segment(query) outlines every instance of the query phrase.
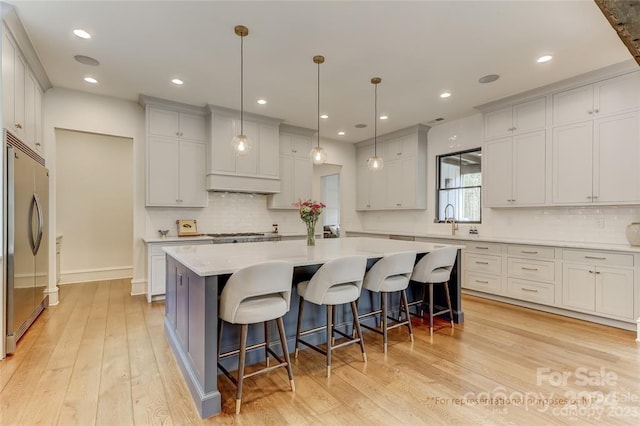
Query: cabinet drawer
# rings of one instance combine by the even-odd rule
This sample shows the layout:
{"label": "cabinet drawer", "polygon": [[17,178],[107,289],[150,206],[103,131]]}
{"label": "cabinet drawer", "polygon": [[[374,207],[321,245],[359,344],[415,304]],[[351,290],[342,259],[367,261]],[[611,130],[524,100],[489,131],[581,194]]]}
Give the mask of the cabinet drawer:
{"label": "cabinet drawer", "polygon": [[529,246],[511,245],[507,247],[507,252],[509,256],[518,256],[525,257],[533,259],[555,259],[555,249],[551,247]]}
{"label": "cabinet drawer", "polygon": [[502,260],[500,256],[490,255],[480,255],[471,253],[465,254],[465,269],[471,271],[488,273],[493,274],[501,274],[502,268]]}
{"label": "cabinet drawer", "polygon": [[511,277],[529,279],[539,281],[555,282],[555,263],[552,261],[547,261],[513,258],[508,258],[508,275]]}
{"label": "cabinet drawer", "polygon": [[498,276],[494,276],[481,274],[470,272],[466,272],[465,277],[466,278],[462,284],[463,288],[485,292],[495,294],[501,294],[501,278]]}
{"label": "cabinet drawer", "polygon": [[615,266],[634,267],[633,254],[628,254],[608,252],[602,252],[578,250],[563,249],[563,260],[568,261],[586,263],[593,265],[602,265]]}
{"label": "cabinet drawer", "polygon": [[481,253],[498,254],[502,254],[502,249],[501,244],[494,243],[472,242],[466,242],[465,240],[466,251],[473,252]]}
{"label": "cabinet drawer", "polygon": [[555,287],[553,284],[537,282],[513,278],[509,278],[507,286],[507,296],[515,298],[545,304],[554,304],[555,300]]}

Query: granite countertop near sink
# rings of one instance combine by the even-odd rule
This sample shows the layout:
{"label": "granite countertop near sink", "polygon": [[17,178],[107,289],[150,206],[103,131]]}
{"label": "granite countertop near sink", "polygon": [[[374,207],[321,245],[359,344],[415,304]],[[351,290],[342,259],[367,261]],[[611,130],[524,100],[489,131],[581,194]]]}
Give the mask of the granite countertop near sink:
{"label": "granite countertop near sink", "polygon": [[441,239],[462,241],[476,241],[500,243],[544,246],[582,249],[615,251],[640,253],[640,246],[632,246],[628,244],[617,244],[590,242],[542,240],[526,238],[518,238],[496,237],[481,235],[459,235],[416,233],[393,232],[380,230],[372,231],[363,231],[347,230],[347,236],[349,232],[357,234],[380,235],[393,235],[414,237],[418,238]]}

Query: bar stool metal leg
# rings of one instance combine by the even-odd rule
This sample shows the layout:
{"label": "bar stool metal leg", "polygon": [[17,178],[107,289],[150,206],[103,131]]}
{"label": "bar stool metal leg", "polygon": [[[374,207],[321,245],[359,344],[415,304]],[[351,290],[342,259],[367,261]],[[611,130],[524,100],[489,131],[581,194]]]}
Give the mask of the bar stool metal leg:
{"label": "bar stool metal leg", "polygon": [[434,305],[433,300],[433,283],[428,283],[429,297],[429,318],[430,334],[432,337],[433,333],[433,309]]}
{"label": "bar stool metal leg", "polygon": [[442,284],[444,284],[446,297],[450,319],[451,327],[454,328],[453,313],[450,297],[448,282],[446,282]]}
{"label": "bar stool metal leg", "polygon": [[383,336],[383,342],[384,354],[387,354],[388,340],[388,332],[387,309],[387,292],[380,292],[381,305],[381,309],[382,313],[381,312],[382,319],[381,317]]}
{"label": "bar stool metal leg", "polygon": [[363,338],[359,320],[357,311],[357,307],[355,301],[352,301],[351,304],[352,313],[354,318],[354,322],[362,353],[363,361],[367,363],[367,357],[364,344],[364,340]]}
{"label": "bar stool metal leg", "polygon": [[287,370],[290,382],[291,390],[295,392],[295,387],[292,369],[291,363],[290,356],[287,343],[283,320],[281,316],[277,320],[277,325],[280,337],[281,345],[284,357],[287,364]]}
{"label": "bar stool metal leg", "polygon": [[247,324],[241,324],[240,350],[239,354],[238,373],[237,385],[236,400],[236,414],[240,414],[241,401],[242,395],[242,389],[244,377],[245,365],[246,346],[248,326]]}
{"label": "bar stool metal leg", "polygon": [[264,321],[264,331],[265,351],[265,363],[266,367],[269,367],[270,363],[269,352],[269,329],[268,331],[269,326],[268,321]]}

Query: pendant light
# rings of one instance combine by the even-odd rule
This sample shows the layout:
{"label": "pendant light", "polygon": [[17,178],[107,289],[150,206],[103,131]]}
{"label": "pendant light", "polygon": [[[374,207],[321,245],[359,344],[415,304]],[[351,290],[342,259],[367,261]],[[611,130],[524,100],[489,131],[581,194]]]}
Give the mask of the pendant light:
{"label": "pendant light", "polygon": [[377,77],[373,77],[370,82],[375,86],[374,117],[374,155],[368,159],[367,164],[368,169],[372,171],[378,171],[382,169],[384,165],[383,159],[377,155],[377,122],[378,118],[377,109],[377,85],[381,82],[381,78]]}
{"label": "pendant light", "polygon": [[318,55],[313,57],[313,62],[317,64],[317,76],[318,74],[317,83],[317,145],[311,149],[310,155],[313,161],[313,163],[318,165],[326,163],[327,152],[320,145],[320,64],[324,63],[325,59],[323,56]]}
{"label": "pendant light", "polygon": [[241,25],[237,25],[234,30],[236,35],[240,36],[241,40],[241,48],[240,74],[241,86],[240,91],[241,95],[240,104],[240,132],[232,139],[231,143],[237,155],[247,155],[251,147],[248,137],[244,134],[243,123],[244,114],[243,107],[243,99],[244,95],[243,88],[243,73],[244,69],[243,56],[243,45],[244,37],[248,35],[249,31],[247,27]]}

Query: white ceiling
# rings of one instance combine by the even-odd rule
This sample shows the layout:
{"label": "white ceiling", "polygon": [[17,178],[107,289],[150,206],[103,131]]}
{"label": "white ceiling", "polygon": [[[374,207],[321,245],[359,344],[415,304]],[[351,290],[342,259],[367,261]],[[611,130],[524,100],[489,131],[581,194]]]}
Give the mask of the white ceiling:
{"label": "white ceiling", "polygon": [[[353,142],[373,137],[374,89],[370,77],[383,77],[378,90],[378,112],[389,114],[389,120],[379,122],[378,135],[440,117],[450,120],[475,113],[472,107],[632,58],[593,1],[361,1],[289,1],[285,2],[207,1],[10,1],[25,27],[53,86],[134,100],[143,94],[196,105],[212,104],[236,109],[240,108],[240,38],[233,33],[236,24],[248,26],[250,33],[245,39],[245,111],[283,119],[289,124],[316,129],[317,69],[311,58],[319,53],[327,58],[321,69],[321,110],[330,116],[321,122],[321,136]],[[83,65],[73,59],[79,53],[101,61],[98,67]],[[74,28],[82,28],[93,34],[92,40],[82,40],[71,34]],[[492,84],[478,84],[479,76],[496,73],[502,77]],[[535,59],[546,53],[555,58],[546,64],[536,64]],[[82,81],[88,74],[100,80],[97,86]],[[168,82],[176,76],[186,81],[180,88]],[[453,95],[444,101],[437,95],[448,90]],[[264,107],[255,103],[262,96],[269,101]],[[358,122],[369,125],[364,129],[353,128]],[[336,135],[339,129],[347,132],[343,138]]]}

